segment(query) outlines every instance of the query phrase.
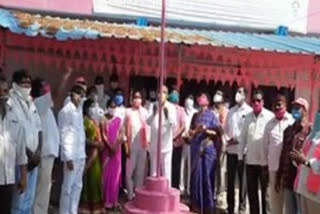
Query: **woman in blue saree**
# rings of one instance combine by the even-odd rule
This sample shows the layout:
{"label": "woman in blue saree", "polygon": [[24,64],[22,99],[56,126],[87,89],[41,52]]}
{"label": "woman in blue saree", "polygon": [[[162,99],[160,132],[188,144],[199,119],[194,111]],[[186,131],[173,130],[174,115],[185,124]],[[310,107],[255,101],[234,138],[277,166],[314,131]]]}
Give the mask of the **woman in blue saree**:
{"label": "woman in blue saree", "polygon": [[203,214],[212,214],[215,212],[214,195],[214,185],[215,171],[217,156],[217,152],[215,142],[219,134],[219,123],[214,113],[208,107],[209,103],[207,95],[202,94],[197,98],[197,102],[201,110],[193,116],[190,129],[191,143],[191,198],[192,208],[195,212]]}

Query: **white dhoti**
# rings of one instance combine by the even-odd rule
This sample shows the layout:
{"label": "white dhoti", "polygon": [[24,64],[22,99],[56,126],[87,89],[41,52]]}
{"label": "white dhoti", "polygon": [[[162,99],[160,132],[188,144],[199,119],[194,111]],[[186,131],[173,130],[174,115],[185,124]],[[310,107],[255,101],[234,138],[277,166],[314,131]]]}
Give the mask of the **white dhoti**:
{"label": "white dhoti", "polygon": [[184,144],[183,147],[181,160],[181,164],[180,183],[180,191],[182,192],[186,191],[187,194],[190,195],[190,188],[191,170],[191,160],[190,145],[186,144]]}
{"label": "white dhoti", "polygon": [[132,151],[129,159],[127,159],[126,170],[126,178],[128,195],[128,199],[132,201],[134,194],[134,190],[135,188],[143,186],[145,175],[146,158],[147,154],[146,150],[142,148],[138,148]]}
{"label": "white dhoti", "polygon": [[49,156],[41,159],[41,163],[38,170],[38,178],[36,190],[35,201],[33,207],[33,214],[46,214],[48,213],[48,209],[50,197],[52,182],[52,171],[55,157],[53,156]]}
{"label": "white dhoti", "polygon": [[[163,152],[160,153],[160,168],[161,176],[162,176],[168,179],[170,187],[171,187],[171,183],[172,163],[172,149],[171,151]],[[157,172],[157,154],[154,150],[153,152],[152,150],[150,158],[151,160],[151,176],[156,176]]]}
{"label": "white dhoti", "polygon": [[318,214],[320,210],[320,204],[307,198],[303,196],[300,197],[301,214]]}
{"label": "white dhoti", "polygon": [[285,213],[284,206],[284,189],[282,188],[278,191],[280,192],[276,192],[275,187],[274,189],[276,182],[276,172],[269,171],[269,186],[271,205],[271,213],[274,214],[281,214]]}
{"label": "white dhoti", "polygon": [[59,214],[78,214],[78,207],[83,184],[83,174],[85,163],[85,159],[80,159],[82,160],[74,160],[73,162],[74,168],[71,172],[68,168],[65,162],[64,167],[63,182],[62,186],[60,199],[60,203]]}

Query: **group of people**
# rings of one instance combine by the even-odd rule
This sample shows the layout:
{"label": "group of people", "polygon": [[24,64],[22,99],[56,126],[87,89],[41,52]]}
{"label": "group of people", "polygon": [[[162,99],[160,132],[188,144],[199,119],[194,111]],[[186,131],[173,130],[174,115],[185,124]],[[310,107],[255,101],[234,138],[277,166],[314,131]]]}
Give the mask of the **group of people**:
{"label": "group of people", "polygon": [[[4,79],[0,79],[0,113],[1,117],[0,142],[0,211],[5,214],[47,214],[50,199],[52,170],[55,158],[60,157],[63,164],[63,179],[59,207],[59,214],[99,214],[119,207],[119,195],[125,191],[128,201],[135,198],[135,189],[142,186],[147,175],[157,175],[157,158],[158,133],[161,128],[160,165],[160,174],[168,179],[170,185],[180,190],[182,195],[190,196],[192,210],[197,213],[215,213],[216,206],[223,201],[223,191],[227,192],[227,214],[235,214],[235,198],[239,200],[238,213],[245,213],[247,197],[249,201],[250,214],[277,214],[316,214],[320,209],[320,113],[316,113],[313,126],[308,121],[309,104],[304,98],[298,98],[292,104],[291,114],[287,110],[287,98],[281,94],[276,95],[270,112],[264,106],[264,93],[260,90],[253,90],[249,104],[247,91],[243,86],[238,89],[235,96],[235,105],[230,109],[225,105],[223,90],[216,91],[211,102],[208,94],[200,93],[194,97],[190,95],[183,102],[185,106],[180,106],[181,101],[178,89],[174,88],[169,91],[165,85],[161,93],[150,91],[148,100],[143,99],[143,93],[138,90],[132,92],[126,108],[124,92],[119,88],[118,77],[113,75],[110,79],[110,90],[106,91],[103,76],[97,76],[92,87],[87,88],[87,81],[82,77],[76,79],[56,118],[53,109],[54,105],[50,86],[44,79],[38,78],[32,79],[27,70],[19,70],[13,73],[11,85]],[[234,197],[238,186],[239,197]]]}

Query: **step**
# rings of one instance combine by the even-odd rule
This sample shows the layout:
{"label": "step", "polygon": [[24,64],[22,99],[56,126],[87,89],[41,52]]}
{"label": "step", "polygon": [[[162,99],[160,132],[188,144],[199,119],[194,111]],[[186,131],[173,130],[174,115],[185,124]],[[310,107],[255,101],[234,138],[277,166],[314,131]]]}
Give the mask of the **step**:
{"label": "step", "polygon": [[181,209],[177,211],[171,212],[159,212],[147,210],[140,209],[135,207],[133,202],[129,202],[125,204],[124,209],[124,214],[185,214],[189,213],[189,209],[186,205],[182,204],[180,204]]}
{"label": "step", "polygon": [[155,191],[163,192],[167,190],[169,188],[169,184],[167,179],[164,177],[148,177],[146,180],[145,185],[148,190]]}
{"label": "step", "polygon": [[156,211],[174,211],[179,209],[180,199],[180,193],[178,190],[170,188],[167,192],[159,192],[147,190],[147,189],[143,187],[141,188],[137,188],[136,191],[135,206],[136,206],[141,209],[144,209]]}

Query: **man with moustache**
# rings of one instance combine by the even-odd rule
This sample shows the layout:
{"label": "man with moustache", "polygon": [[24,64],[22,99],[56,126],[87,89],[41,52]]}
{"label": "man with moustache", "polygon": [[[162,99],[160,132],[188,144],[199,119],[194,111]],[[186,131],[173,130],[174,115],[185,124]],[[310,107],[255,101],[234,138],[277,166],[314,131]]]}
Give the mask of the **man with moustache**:
{"label": "man with moustache", "polygon": [[[252,105],[253,111],[247,115],[246,119],[245,119],[239,140],[239,148],[238,159],[241,161],[245,161],[247,183],[250,212],[250,214],[260,214],[260,204],[262,204],[262,214],[270,214],[270,209],[268,193],[268,172],[267,161],[264,155],[264,149],[263,140],[264,132],[265,128],[268,123],[273,117],[273,113],[268,110],[264,107],[264,96],[262,90],[257,90],[253,92],[252,101]],[[261,197],[259,197],[259,185],[261,190]],[[246,159],[243,158],[246,153]],[[261,198],[261,201],[258,199]]]}
{"label": "man with moustache", "polygon": [[[12,105],[8,104],[9,93],[8,85],[5,79],[0,78],[0,114],[1,118],[0,129],[0,175],[0,207],[1,213],[6,214],[11,214],[11,210],[13,195],[16,187],[19,194],[23,194],[25,191],[27,183],[27,165],[28,159],[26,155],[25,134],[23,127],[19,124],[17,116],[12,109]],[[18,172],[19,178],[16,183],[16,172]],[[18,167],[18,170],[15,168]]]}

